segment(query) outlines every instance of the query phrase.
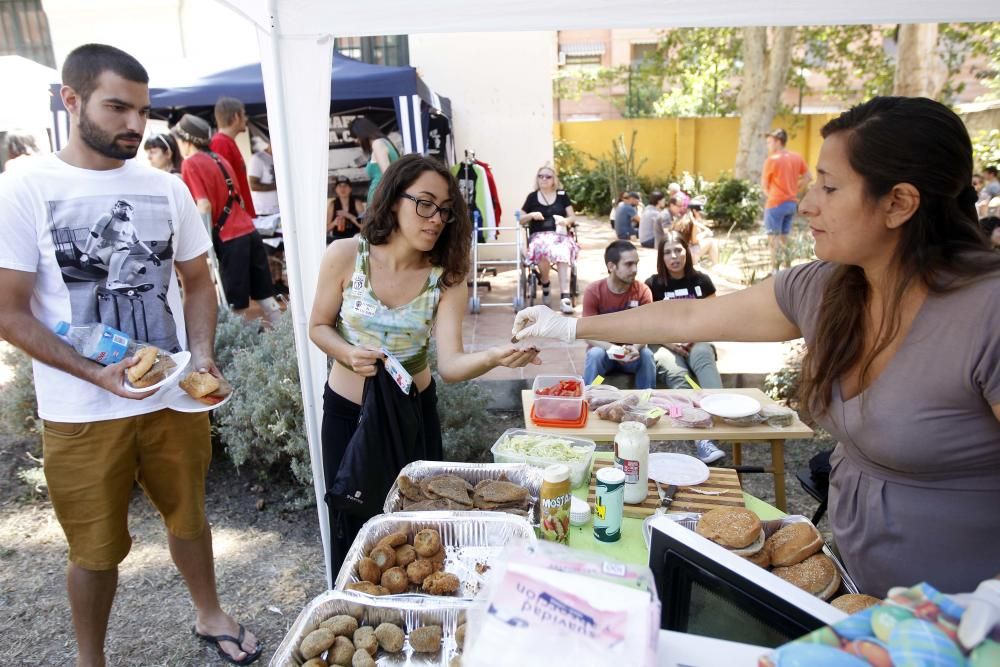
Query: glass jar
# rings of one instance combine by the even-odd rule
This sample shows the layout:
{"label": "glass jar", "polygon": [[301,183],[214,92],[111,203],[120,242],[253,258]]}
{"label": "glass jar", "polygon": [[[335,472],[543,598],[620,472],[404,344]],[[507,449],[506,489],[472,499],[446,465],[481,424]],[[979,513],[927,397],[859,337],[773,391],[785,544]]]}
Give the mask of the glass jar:
{"label": "glass jar", "polygon": [[619,426],[614,442],[614,457],[615,467],[620,468],[625,475],[624,502],[628,504],[640,504],[646,500],[648,493],[648,473],[649,439],[645,425],[638,422],[622,422]]}

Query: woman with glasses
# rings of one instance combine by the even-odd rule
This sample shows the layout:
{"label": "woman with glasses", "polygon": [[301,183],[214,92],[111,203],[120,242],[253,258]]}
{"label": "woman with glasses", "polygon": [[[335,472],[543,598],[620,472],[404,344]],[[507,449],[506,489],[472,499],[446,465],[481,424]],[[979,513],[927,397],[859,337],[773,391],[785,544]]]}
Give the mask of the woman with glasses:
{"label": "woman with glasses", "polygon": [[[435,385],[429,366],[428,352],[431,330],[435,333],[438,373],[446,383],[472,379],[498,366],[515,368],[538,362],[536,348],[507,344],[466,354],[462,339],[462,322],[469,297],[466,285],[473,225],[455,179],[443,164],[433,158],[408,154],[387,168],[358,237],[333,241],[323,257],[310,323],[310,339],[334,361],[325,390],[322,441],[327,489],[332,485],[348,444],[358,425],[365,377],[374,376],[384,347],[412,377],[423,405],[425,434],[429,459],[443,460]],[[363,521],[355,516],[331,511],[333,564],[337,570]]]}
{"label": "woman with glasses", "polygon": [[[654,301],[681,299],[703,299],[716,297],[716,289],[710,277],[694,268],[694,258],[682,233],[673,230],[665,232],[657,247],[657,272],[645,281],[652,293]],[[654,352],[658,383],[673,389],[685,389],[689,387],[686,378],[690,374],[702,388],[721,388],[722,384],[716,361],[716,350],[710,342],[683,342],[679,343],[665,343]],[[709,465],[723,458],[724,454],[711,440],[695,440],[697,458]]]}
{"label": "woman with glasses", "polygon": [[145,141],[144,148],[150,163],[154,168],[162,170],[180,177],[183,158],[175,139],[169,134],[162,133],[153,135]]}
{"label": "woman with glasses", "polygon": [[568,195],[561,188],[555,170],[546,165],[536,172],[536,189],[528,195],[518,214],[520,223],[529,227],[528,261],[537,268],[542,288],[542,301],[548,306],[550,289],[550,269],[555,265],[559,278],[561,303],[559,308],[565,315],[574,313],[571,296],[570,277],[571,267],[575,263],[579,248],[569,233],[575,224],[575,213]]}

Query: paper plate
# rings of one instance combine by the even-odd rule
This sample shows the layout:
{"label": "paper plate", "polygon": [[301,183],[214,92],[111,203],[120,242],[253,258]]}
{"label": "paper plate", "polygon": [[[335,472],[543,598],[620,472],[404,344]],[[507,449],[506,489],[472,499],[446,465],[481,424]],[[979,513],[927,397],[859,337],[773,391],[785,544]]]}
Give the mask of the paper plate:
{"label": "paper plate", "polygon": [[148,387],[140,388],[135,387],[128,381],[127,376],[123,384],[124,389],[129,392],[136,393],[144,393],[167,385],[177,380],[190,361],[192,354],[188,351],[181,351],[170,356],[176,365],[174,370],[162,380]]}
{"label": "paper plate", "polygon": [[758,413],[761,409],[760,403],[751,397],[739,394],[718,393],[706,395],[699,400],[702,409],[714,416],[733,419],[750,416]]}
{"label": "paper plate", "polygon": [[216,404],[210,405],[203,403],[193,398],[177,385],[167,389],[162,401],[166,407],[179,412],[190,413],[204,412],[213,410],[226,404],[233,397],[233,391],[220,402]]}
{"label": "paper plate", "polygon": [[709,477],[709,468],[703,462],[692,456],[674,453],[651,453],[649,457],[649,478],[662,484],[682,486],[693,486],[705,482]]}

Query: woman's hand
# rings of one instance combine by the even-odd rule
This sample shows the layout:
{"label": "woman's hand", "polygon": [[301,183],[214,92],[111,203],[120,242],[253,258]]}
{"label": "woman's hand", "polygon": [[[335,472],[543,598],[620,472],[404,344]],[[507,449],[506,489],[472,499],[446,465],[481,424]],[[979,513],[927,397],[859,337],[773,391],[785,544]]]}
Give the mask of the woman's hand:
{"label": "woman's hand", "polygon": [[360,376],[365,377],[370,377],[376,375],[376,361],[384,358],[381,351],[362,346],[354,345],[347,356],[347,366],[354,372]]}
{"label": "woman's hand", "polygon": [[501,366],[511,368],[519,368],[531,364],[539,365],[542,361],[538,358],[539,348],[532,346],[526,347],[522,345],[513,345],[500,346],[489,349],[490,364],[494,367]]}
{"label": "woman's hand", "polygon": [[561,316],[545,306],[532,306],[517,313],[512,331],[512,342],[519,342],[528,337],[549,338],[570,342],[575,341],[577,318]]}

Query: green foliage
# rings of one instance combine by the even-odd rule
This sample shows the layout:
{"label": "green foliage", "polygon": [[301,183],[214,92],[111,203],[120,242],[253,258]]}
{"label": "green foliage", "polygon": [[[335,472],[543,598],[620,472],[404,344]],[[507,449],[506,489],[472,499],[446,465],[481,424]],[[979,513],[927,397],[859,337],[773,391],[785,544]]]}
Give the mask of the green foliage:
{"label": "green foliage", "polygon": [[436,381],[438,400],[438,410],[441,422],[444,457],[447,461],[480,463],[492,461],[490,449],[499,435],[495,418],[487,409],[487,397],[480,384],[470,381],[446,384],[437,376]]}
{"label": "green foliage", "polygon": [[731,229],[749,229],[755,226],[762,217],[763,209],[762,203],[763,197],[759,186],[747,180],[734,178],[724,173],[720,179],[706,189],[707,203],[705,211],[706,218],[710,220],[716,228]]}
{"label": "green foliage", "polygon": [[[569,194],[576,210],[600,216],[607,215],[620,192],[641,188],[639,172],[647,158],[637,159],[635,144],[637,131],[633,130],[629,143],[621,135],[612,141],[611,151],[599,157],[594,157],[576,150],[565,142],[557,141],[553,149],[562,184]],[[589,159],[593,166],[588,166],[585,159]]]}
{"label": "green foliage", "polygon": [[977,133],[973,139],[973,150],[974,162],[978,169],[981,169],[988,166],[1000,166],[1000,129],[995,128],[990,130],[982,130]]}
{"label": "green foliage", "polygon": [[221,316],[217,351],[221,369],[236,389],[231,400],[215,412],[216,428],[235,466],[251,466],[257,474],[264,476],[290,470],[296,479],[304,484],[311,484],[312,478],[291,317],[283,316],[273,329],[258,333],[259,322],[243,323],[240,318],[226,311]]}
{"label": "green foliage", "polygon": [[691,28],[664,32],[657,46],[655,59],[640,70],[667,83],[666,89],[654,106],[655,115],[661,117],[728,116],[736,112],[737,82],[742,70],[741,51],[742,39],[741,30],[734,28]]}
{"label": "green foliage", "polygon": [[895,63],[885,50],[885,42],[895,39],[895,26],[889,27],[866,25],[838,25],[834,26],[811,26],[799,27],[797,35],[797,46],[790,71],[790,84],[799,88],[803,93],[807,92],[806,77],[810,70],[822,72],[826,80],[827,94],[845,104],[855,103],[872,96],[892,94]]}
{"label": "green foliage", "polygon": [[764,390],[772,399],[793,409],[798,409],[798,397],[800,385],[803,357],[805,353],[805,346],[800,342],[795,344],[786,359],[786,364],[781,370],[767,375],[764,382]]}
{"label": "green foliage", "polygon": [[37,416],[37,402],[35,394],[31,359],[20,350],[12,346],[5,346],[0,357],[0,364],[7,366],[12,376],[0,387],[0,425],[5,433],[14,437],[39,443],[41,435],[40,422]]}

